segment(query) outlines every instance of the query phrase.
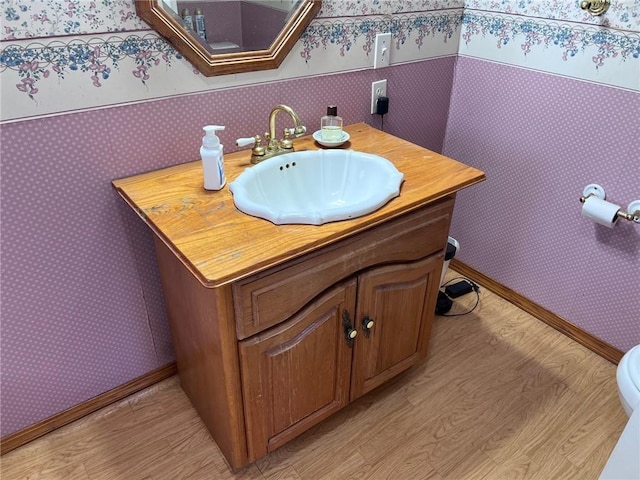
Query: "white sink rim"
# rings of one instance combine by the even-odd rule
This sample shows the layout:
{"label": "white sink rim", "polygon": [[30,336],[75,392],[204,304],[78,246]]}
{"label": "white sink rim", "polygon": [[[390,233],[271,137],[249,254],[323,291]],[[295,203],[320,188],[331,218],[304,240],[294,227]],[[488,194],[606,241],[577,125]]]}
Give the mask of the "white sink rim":
{"label": "white sink rim", "polygon": [[[321,225],[326,223],[356,218],[374,212],[399,195],[404,176],[390,161],[380,156],[352,150],[309,150],[285,154],[271,158],[245,170],[229,186],[236,208],[246,214],[265,219],[277,225],[295,224]],[[311,187],[295,198],[284,198],[292,195],[295,190],[300,191],[304,183]],[[310,178],[297,178],[304,174],[310,176],[312,172],[320,176],[320,180],[309,183]],[[280,180],[287,188],[274,188],[273,178]],[[340,182],[339,191],[333,186],[335,182]],[[353,185],[346,182],[357,180],[359,184]],[[303,207],[299,203],[315,203]]]}

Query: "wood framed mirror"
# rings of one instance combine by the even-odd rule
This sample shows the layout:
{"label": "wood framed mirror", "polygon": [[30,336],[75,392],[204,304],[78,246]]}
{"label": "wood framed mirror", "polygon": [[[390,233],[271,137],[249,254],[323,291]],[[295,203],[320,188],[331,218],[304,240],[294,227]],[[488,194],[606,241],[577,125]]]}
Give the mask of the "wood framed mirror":
{"label": "wood framed mirror", "polygon": [[[136,11],[156,32],[164,37],[205,76],[212,76],[277,68],[282,62],[321,7],[321,0],[135,0]],[[204,24],[204,36],[202,30]]]}

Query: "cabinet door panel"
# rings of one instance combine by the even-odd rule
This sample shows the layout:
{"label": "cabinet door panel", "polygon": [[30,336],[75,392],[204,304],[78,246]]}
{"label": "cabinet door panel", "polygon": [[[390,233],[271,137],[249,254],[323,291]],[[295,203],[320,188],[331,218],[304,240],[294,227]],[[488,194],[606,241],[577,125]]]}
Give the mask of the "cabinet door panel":
{"label": "cabinet door panel", "polygon": [[275,449],[348,404],[352,350],[345,339],[342,316],[345,309],[352,317],[355,303],[356,281],[353,279],[331,290],[302,311],[281,325],[241,342],[240,347],[243,392],[249,456],[252,461]]}
{"label": "cabinet door panel", "polygon": [[[352,373],[351,400],[355,399],[413,365],[426,356],[438,287],[439,278],[443,259],[442,255],[435,255],[410,264],[392,265],[373,269],[360,275],[358,281],[358,302],[356,320],[360,333],[355,343]],[[367,329],[362,325],[364,317],[373,321],[372,329]]]}
{"label": "cabinet door panel", "polygon": [[314,253],[234,283],[233,287],[238,339],[244,339],[278,324],[295,313],[327,288],[359,271],[384,263],[400,263],[415,261],[445,249],[453,205],[453,198],[448,198],[384,223],[352,237],[344,239]]}

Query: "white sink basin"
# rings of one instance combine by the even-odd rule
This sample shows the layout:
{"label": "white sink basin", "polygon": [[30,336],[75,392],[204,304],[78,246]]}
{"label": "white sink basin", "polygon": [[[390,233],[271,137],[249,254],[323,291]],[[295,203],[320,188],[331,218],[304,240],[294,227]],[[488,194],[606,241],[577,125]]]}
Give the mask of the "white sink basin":
{"label": "white sink basin", "polygon": [[382,157],[351,150],[318,150],[288,153],[264,161],[244,171],[228,188],[233,193],[235,206],[244,213],[269,220],[275,224],[309,224],[316,225],[358,217],[375,211],[399,194],[403,176],[390,161]]}

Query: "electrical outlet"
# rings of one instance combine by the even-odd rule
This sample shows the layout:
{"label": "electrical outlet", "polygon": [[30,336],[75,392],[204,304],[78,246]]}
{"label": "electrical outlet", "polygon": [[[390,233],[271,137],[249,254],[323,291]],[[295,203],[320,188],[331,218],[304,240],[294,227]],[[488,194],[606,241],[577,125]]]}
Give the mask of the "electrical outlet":
{"label": "electrical outlet", "polygon": [[375,41],[374,54],[374,63],[373,68],[375,69],[390,66],[391,38],[391,33],[382,33],[376,35]]}
{"label": "electrical outlet", "polygon": [[381,81],[372,82],[371,97],[371,114],[376,114],[376,107],[377,99],[382,96],[387,96],[387,80],[379,80]]}

